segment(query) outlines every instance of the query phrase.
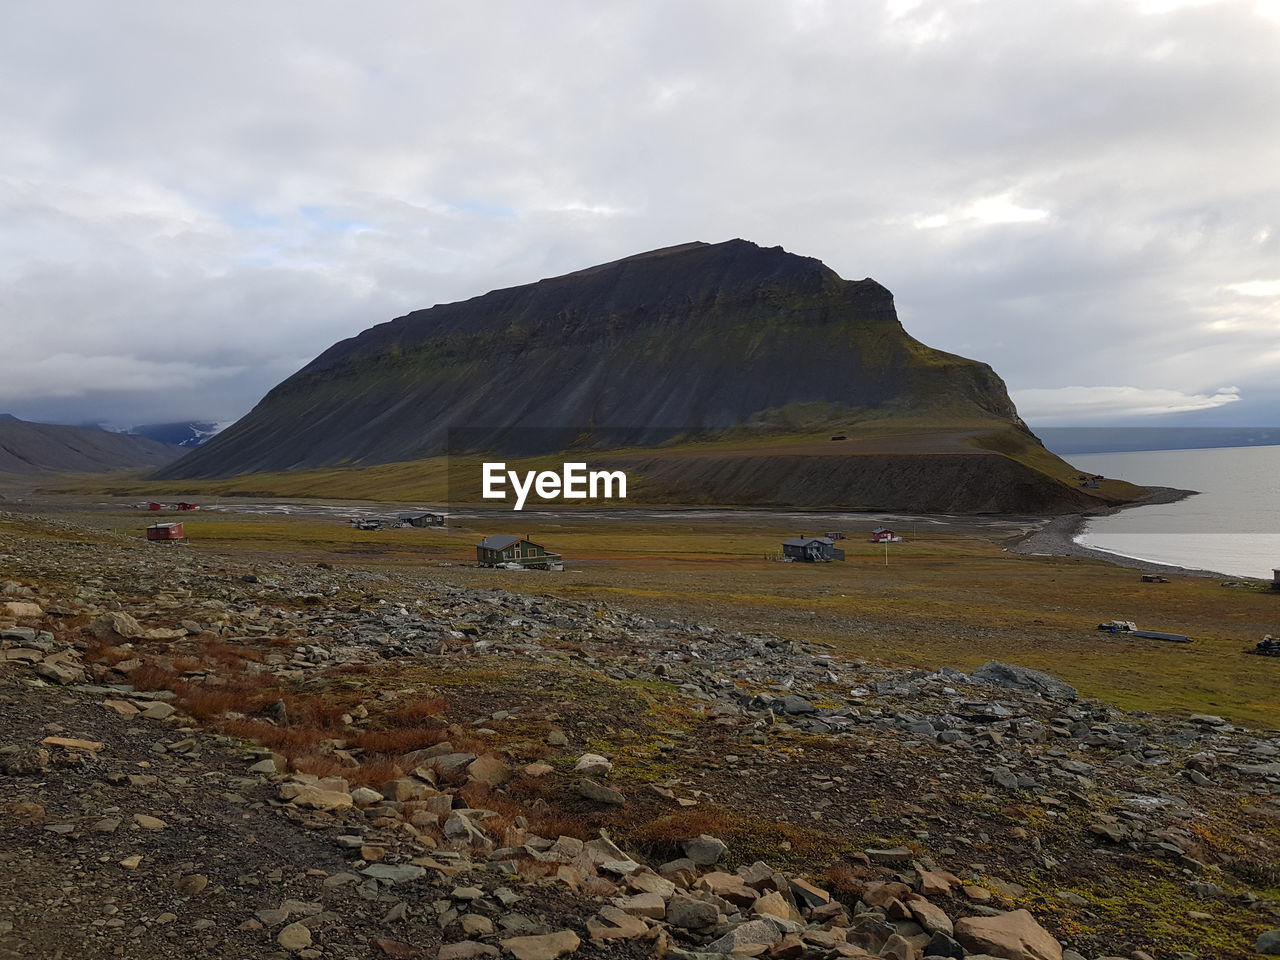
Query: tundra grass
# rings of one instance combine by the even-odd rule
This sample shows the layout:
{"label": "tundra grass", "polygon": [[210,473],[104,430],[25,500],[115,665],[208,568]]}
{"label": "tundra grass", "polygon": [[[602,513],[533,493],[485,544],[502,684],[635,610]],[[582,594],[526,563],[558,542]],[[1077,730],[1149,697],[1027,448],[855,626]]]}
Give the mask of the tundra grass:
{"label": "tundra grass", "polygon": [[[582,458],[617,469],[656,459],[725,458],[760,456],[845,456],[911,454],[947,455],[983,450],[999,453],[1074,488],[1078,470],[999,420],[979,422],[920,416],[874,418],[840,429],[849,439],[833,444],[828,430],[820,433],[776,432],[755,433],[743,426],[710,438],[678,438],[664,445],[576,453],[572,451],[518,459],[521,470],[558,470],[565,459]],[[450,476],[475,478],[475,488],[453,498],[479,501],[480,464],[491,457],[478,455],[451,458],[442,456],[385,464],[367,465],[353,464],[314,469],[246,474],[224,479],[171,481],[151,481],[139,472],[98,476],[64,477],[48,482],[48,492],[160,499],[288,497],[441,504],[450,499]],[[1127,502],[1142,494],[1140,489],[1122,481],[1108,480],[1093,495],[1103,503]],[[638,503],[655,502],[645,496],[643,476],[632,475],[631,501]]]}
{"label": "tundra grass", "polygon": [[[898,527],[908,540],[885,549],[864,539],[873,522],[848,518],[845,563],[777,563],[781,538],[800,532],[794,518],[669,520],[634,519],[609,522],[521,517],[502,524],[495,518],[464,527],[359,531],[336,519],[261,518],[209,513],[183,516],[194,548],[249,558],[260,554],[378,565],[464,585],[611,602],[655,618],[710,622],[731,630],[768,633],[827,644],[848,655],[931,668],[947,665],[969,670],[992,658],[1050,671],[1081,690],[1127,709],[1176,714],[1213,713],[1255,728],[1280,729],[1280,704],[1273,695],[1280,676],[1280,659],[1249,656],[1242,652],[1280,626],[1280,594],[1254,586],[1225,588],[1215,579],[1176,575],[1169,584],[1143,583],[1137,570],[1089,559],[1024,556],[1005,552],[1012,531],[995,525],[921,525],[922,536],[912,539],[910,524]],[[566,557],[566,572],[510,571],[474,567],[474,545],[484,534],[520,532]],[[1098,633],[1097,623],[1114,618],[1136,621],[1143,628],[1190,635],[1194,643],[1176,644]],[[117,530],[140,536],[147,520],[134,513],[105,520]],[[823,532],[818,522],[804,532]]]}

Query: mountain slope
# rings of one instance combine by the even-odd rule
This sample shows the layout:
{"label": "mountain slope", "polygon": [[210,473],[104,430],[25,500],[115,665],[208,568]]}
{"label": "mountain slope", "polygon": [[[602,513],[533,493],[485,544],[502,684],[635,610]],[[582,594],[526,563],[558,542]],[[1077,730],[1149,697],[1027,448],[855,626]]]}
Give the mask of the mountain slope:
{"label": "mountain slope", "polygon": [[831,424],[903,416],[948,423],[996,422],[1025,432],[1000,380],[988,366],[926,347],[901,329],[889,291],[872,280],[845,281],[817,260],[736,240],[718,244],[694,243],[658,250],[543,281],[413,313],[338,343],[271,391],[249,415],[158,475],[162,478],[208,478],[347,463],[367,465],[417,459],[446,451],[451,426],[470,428],[468,447],[494,447],[509,453],[535,453],[560,448],[586,431],[642,427],[637,443],[655,443],[676,435],[713,433],[753,420],[766,426],[793,410],[820,407]]}
{"label": "mountain slope", "polygon": [[181,453],[180,449],[145,438],[93,428],[34,423],[0,416],[0,474],[29,475],[52,473],[96,473],[128,468],[156,467],[174,461]]}

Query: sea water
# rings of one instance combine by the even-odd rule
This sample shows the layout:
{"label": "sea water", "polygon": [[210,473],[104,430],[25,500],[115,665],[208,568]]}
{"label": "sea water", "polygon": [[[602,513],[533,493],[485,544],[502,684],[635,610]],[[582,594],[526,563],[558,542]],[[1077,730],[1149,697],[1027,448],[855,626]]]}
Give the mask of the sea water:
{"label": "sea water", "polygon": [[1273,568],[1280,567],[1280,445],[1077,455],[1068,456],[1069,462],[1083,471],[1125,480],[1141,485],[1156,485],[1201,491],[1198,495],[1170,504],[1137,507],[1089,520],[1077,543],[1129,557],[1218,572],[1232,576],[1272,579]]}

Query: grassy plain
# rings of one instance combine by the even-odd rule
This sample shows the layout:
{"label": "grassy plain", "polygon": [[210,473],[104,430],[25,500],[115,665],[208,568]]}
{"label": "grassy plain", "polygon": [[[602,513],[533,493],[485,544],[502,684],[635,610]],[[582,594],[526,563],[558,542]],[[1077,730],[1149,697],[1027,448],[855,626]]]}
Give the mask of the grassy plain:
{"label": "grassy plain", "polygon": [[[801,464],[849,457],[854,468],[867,457],[901,456],[921,457],[921,472],[964,455],[991,454],[1006,458],[1078,493],[1077,469],[1001,421],[948,423],[899,417],[860,423],[849,429],[847,439],[833,444],[828,433],[754,432],[743,426],[716,438],[672,441],[658,446],[589,451],[593,467],[627,470],[630,480],[628,500],[636,504],[762,503],[767,501],[720,495],[719,486],[729,485],[743,463],[750,463],[752,472],[773,468],[778,486],[785,484]],[[353,464],[269,473],[249,473],[221,479],[153,481],[140,472],[58,478],[47,483],[50,490],[69,494],[149,498],[240,497],[338,498],[356,500],[480,503],[481,463],[496,456],[468,455],[369,465]],[[1128,502],[1141,495],[1141,489],[1120,480],[1106,479],[1099,489],[1087,491],[1090,501],[1101,505]],[[567,453],[518,458],[519,470],[559,470]],[[672,480],[672,466],[678,475],[694,470],[706,480],[703,488]],[[776,501],[820,505],[826,501],[811,498]],[[792,491],[792,496],[809,496],[802,491]]]}
{"label": "grassy plain", "polygon": [[[1243,655],[1264,633],[1280,633],[1280,595],[1258,583],[1227,587],[1218,579],[1184,575],[1165,583],[1143,583],[1137,570],[1092,559],[1027,556],[1006,551],[1031,525],[1007,521],[910,519],[892,524],[906,540],[885,549],[866,540],[877,518],[852,515],[837,524],[822,516],[738,511],[708,512],[562,517],[505,514],[482,520],[457,519],[449,528],[357,531],[338,518],[260,516],[207,512],[165,516],[185,520],[193,549],[241,557],[272,556],[357,565],[420,568],[423,578],[588,600],[607,600],[659,619],[697,620],[744,632],[766,632],[831,645],[845,654],[930,668],[948,664],[968,671],[992,657],[1050,671],[1082,691],[1126,708],[1178,714],[1207,711],[1256,728],[1280,729],[1280,705],[1275,696],[1280,660]],[[488,533],[523,533],[568,558],[564,573],[480,569],[474,566],[474,543]],[[782,537],[844,529],[847,561],[818,565],[776,562]],[[1144,628],[1190,635],[1191,645],[1127,639],[1095,631],[1100,620],[1132,620]],[[157,514],[106,509],[93,515],[94,522],[136,536]]]}

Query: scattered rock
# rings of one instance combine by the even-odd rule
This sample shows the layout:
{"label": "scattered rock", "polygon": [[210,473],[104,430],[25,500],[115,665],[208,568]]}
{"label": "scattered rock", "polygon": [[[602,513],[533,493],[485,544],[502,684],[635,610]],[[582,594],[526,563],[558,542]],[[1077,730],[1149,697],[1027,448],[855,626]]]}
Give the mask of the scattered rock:
{"label": "scattered rock", "polygon": [[[343,810],[353,806],[353,797],[345,791],[326,789],[314,784],[304,784],[289,798],[295,806],[325,811]],[[282,790],[281,799],[286,799],[285,792]]]}
{"label": "scattered rock", "polygon": [[682,848],[686,857],[696,865],[705,867],[713,865],[720,861],[728,852],[727,845],[719,839],[706,834],[702,834],[696,838],[684,842]]}
{"label": "scattered rock", "polygon": [[360,872],[365,876],[391,883],[403,883],[418,879],[426,875],[426,871],[424,867],[412,864],[388,864],[378,863],[368,866]]}
{"label": "scattered rock", "polygon": [[973,679],[999,686],[1011,687],[1033,691],[1049,699],[1065,701],[1075,701],[1079,695],[1074,688],[1044,672],[995,660],[990,660],[972,672]]}
{"label": "scattered rock", "polygon": [[284,927],[275,938],[280,946],[291,952],[296,953],[311,946],[312,942],[312,935],[310,929],[301,922],[294,922]]}
{"label": "scattered rock", "polygon": [[973,917],[961,919],[955,923],[954,938],[971,953],[983,953],[1009,960],[1063,960],[1062,946],[1025,909],[989,917]]}
{"label": "scattered rock", "polygon": [[670,925],[689,930],[700,930],[714,925],[718,921],[720,913],[715,904],[677,894],[666,905],[666,920]]}
{"label": "scattered rock", "polygon": [[582,755],[576,763],[574,768],[575,772],[583,773],[592,776],[605,774],[611,771],[613,767],[612,762],[600,755],[587,753]]}
{"label": "scattered rock", "polygon": [[578,785],[578,792],[584,797],[594,802],[606,805],[613,805],[620,806],[625,804],[625,798],[622,793],[615,789],[599,783],[586,777]]}
{"label": "scattered rock", "polygon": [[2,605],[4,615],[18,619],[40,618],[44,612],[38,603],[24,601],[4,601]]}
{"label": "scattered rock", "polygon": [[616,907],[633,916],[657,919],[663,919],[666,914],[666,900],[657,893],[650,893],[642,892],[629,896],[616,898],[613,902]]}
{"label": "scattered rock", "polygon": [[142,716],[148,719],[155,720],[163,720],[174,714],[177,709],[170,704],[163,702],[157,702],[150,705],[142,711]]}
{"label": "scattered rock", "polygon": [[492,945],[472,940],[466,940],[442,945],[437,956],[437,960],[477,960],[484,957],[495,957],[500,955],[501,951]]}
{"label": "scattered rock", "polygon": [[43,738],[41,745],[56,747],[74,751],[98,752],[104,748],[103,742],[53,736]]}
{"label": "scattered rock", "polygon": [[783,937],[782,931],[777,924],[765,919],[756,919],[741,924],[705,947],[706,952],[724,954],[741,952],[742,948],[757,945],[768,946],[779,942]]}
{"label": "scattered rock", "polygon": [[594,940],[619,939],[632,939],[646,935],[649,929],[644,920],[625,912],[617,907],[610,905],[602,907],[597,915],[588,921],[586,925],[590,937]]}
{"label": "scattered rock", "polygon": [[467,774],[471,779],[484,782],[497,787],[509,780],[510,772],[508,766],[501,758],[491,755],[485,755],[477,758],[468,765],[466,769]]}
{"label": "scattered rock", "polygon": [[816,709],[810,701],[804,697],[796,694],[789,694],[781,698],[780,704],[782,711],[790,715],[803,715],[816,713]]}
{"label": "scattered rock", "polygon": [[572,930],[562,930],[547,934],[516,937],[500,941],[501,947],[519,960],[555,960],[559,957],[574,953],[580,945],[580,938]]}
{"label": "scattered rock", "polygon": [[47,659],[35,666],[35,672],[43,678],[51,681],[60,685],[67,685],[82,682],[85,676],[84,671],[79,667],[60,660]]}
{"label": "scattered rock", "polygon": [[206,876],[198,874],[190,874],[180,878],[175,885],[176,889],[180,896],[188,897],[195,896],[204,891],[209,882]]}
{"label": "scattered rock", "polygon": [[134,617],[126,613],[118,611],[113,611],[100,615],[88,624],[89,631],[98,639],[102,641],[112,642],[121,639],[131,639],[143,637],[145,631]]}
{"label": "scattered rock", "polygon": [[893,848],[875,848],[864,850],[865,854],[872,863],[891,865],[905,864],[910,863],[915,856],[914,852],[906,847],[895,847]]}

